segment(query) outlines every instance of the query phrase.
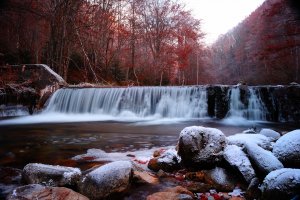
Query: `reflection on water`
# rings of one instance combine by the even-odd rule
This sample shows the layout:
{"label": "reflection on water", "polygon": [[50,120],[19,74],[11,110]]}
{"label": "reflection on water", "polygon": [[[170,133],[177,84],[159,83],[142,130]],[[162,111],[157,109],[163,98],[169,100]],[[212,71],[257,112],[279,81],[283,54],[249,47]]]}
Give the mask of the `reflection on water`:
{"label": "reflection on water", "polygon": [[[213,121],[190,121],[188,122],[181,122],[170,124],[150,125],[125,122],[78,122],[74,123],[42,124],[16,125],[12,125],[0,126],[0,166],[8,166],[21,168],[26,164],[30,162],[36,162],[52,164],[72,165],[70,158],[77,155],[85,153],[88,149],[95,148],[101,149],[107,152],[120,152],[133,151],[158,147],[176,145],[180,131],[186,126],[199,125],[219,128],[227,135],[234,134],[251,127],[249,126],[238,126],[227,125]],[[273,128],[280,131],[287,131],[296,129],[298,125],[288,124],[269,124],[257,124],[258,128],[266,127]]]}

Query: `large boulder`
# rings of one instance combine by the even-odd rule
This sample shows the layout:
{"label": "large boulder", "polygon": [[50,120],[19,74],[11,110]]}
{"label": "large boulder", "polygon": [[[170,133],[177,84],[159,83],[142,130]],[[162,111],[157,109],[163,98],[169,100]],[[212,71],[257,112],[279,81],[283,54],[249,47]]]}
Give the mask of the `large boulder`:
{"label": "large boulder", "polygon": [[270,138],[275,141],[279,139],[281,135],[281,134],[271,129],[265,129],[267,128],[263,129],[262,129],[259,134],[263,135]]}
{"label": "large boulder", "polygon": [[178,145],[178,155],[181,156],[183,164],[188,167],[197,168],[212,168],[222,159],[223,155],[223,151],[227,144],[226,136],[220,130],[213,128],[209,128],[198,126],[193,126],[191,127],[187,127],[182,130],[180,134]]}
{"label": "large boulder", "polygon": [[79,186],[81,193],[85,195],[91,199],[103,199],[113,195],[127,191],[129,188],[132,180],[133,174],[133,164],[129,161],[117,161],[102,166],[85,175],[81,181]]}
{"label": "large boulder", "polygon": [[229,165],[234,169],[239,172],[239,173],[244,179],[247,183],[250,183],[252,179],[256,176],[255,172],[248,157],[247,156],[241,149],[241,148],[235,145],[228,145],[224,150],[224,158]]}
{"label": "large boulder", "polygon": [[283,163],[285,167],[291,167],[300,168],[300,130],[296,130],[286,134],[277,140],[273,147],[273,152],[276,157]]}
{"label": "large boulder", "polygon": [[282,163],[273,155],[273,153],[262,148],[255,144],[253,144],[250,142],[248,143],[247,143],[245,147],[248,155],[253,162],[252,162],[254,166],[258,171],[260,175],[265,176],[271,172],[275,170],[280,169],[284,167]]}
{"label": "large boulder", "polygon": [[181,162],[180,156],[179,158],[175,149],[169,149],[161,155],[157,157],[152,158],[149,162],[148,164],[148,168],[154,171],[157,171],[162,170],[167,172],[171,172],[180,168],[180,160]]}
{"label": "large boulder", "polygon": [[63,200],[88,200],[88,198],[70,189],[62,187],[48,187],[37,184],[31,184],[33,185],[28,185],[19,187],[14,190],[11,194],[7,196],[7,200],[27,200],[31,199],[46,200]]}
{"label": "large boulder", "polygon": [[264,199],[269,200],[289,200],[298,195],[299,198],[300,192],[300,169],[294,169],[284,168],[272,172],[268,174],[265,178],[261,187],[263,200]]}
{"label": "large boulder", "polygon": [[51,186],[72,186],[70,187],[76,186],[78,181],[79,181],[81,176],[81,172],[80,169],[76,168],[59,166],[48,165],[35,163],[30,163],[25,166],[23,170],[22,177],[25,181],[26,183],[31,184],[43,184]]}

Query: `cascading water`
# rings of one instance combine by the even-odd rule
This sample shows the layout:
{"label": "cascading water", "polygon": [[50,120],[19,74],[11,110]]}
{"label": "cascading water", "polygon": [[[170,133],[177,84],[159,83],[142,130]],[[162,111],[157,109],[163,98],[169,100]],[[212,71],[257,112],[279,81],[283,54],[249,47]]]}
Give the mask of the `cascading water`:
{"label": "cascading water", "polygon": [[76,114],[99,114],[125,118],[134,116],[140,118],[152,117],[159,118],[183,118],[187,119],[194,118],[202,118],[207,117],[207,96],[205,87],[132,87],[130,88],[100,88],[72,89],[61,89],[56,92],[50,100],[50,101],[45,112],[50,112]]}
{"label": "cascading water", "polygon": [[241,100],[241,93],[239,88],[238,87],[234,87],[228,91],[228,96],[230,96],[230,99],[229,110],[226,117],[229,118],[243,118],[248,120],[259,121],[265,121],[266,119],[267,114],[267,110],[259,95],[255,89],[256,88],[248,88],[249,96],[247,100],[249,105],[245,105]]}

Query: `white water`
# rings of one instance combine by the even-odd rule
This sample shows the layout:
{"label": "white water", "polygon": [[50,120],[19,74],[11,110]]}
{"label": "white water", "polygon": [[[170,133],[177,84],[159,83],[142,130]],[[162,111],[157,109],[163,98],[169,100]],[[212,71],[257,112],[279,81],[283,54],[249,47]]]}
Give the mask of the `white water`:
{"label": "white water", "polygon": [[[0,124],[18,124],[41,123],[74,122],[85,121],[110,121],[133,122],[137,124],[165,124],[183,121],[188,121],[196,119],[208,119],[208,112],[207,92],[205,86],[198,87],[194,86],[190,87],[141,87],[119,88],[71,88],[61,89],[54,93],[50,100],[46,109],[41,113],[36,115],[0,121]],[[229,110],[225,119],[221,121],[226,124],[237,125],[248,125],[255,121],[266,121],[267,111],[256,89],[249,87],[248,101],[247,106],[241,102],[240,89],[236,87],[230,89],[227,95],[229,99]]]}
{"label": "white water", "polygon": [[50,113],[81,114],[87,114],[102,115],[121,118],[173,118],[183,118],[187,119],[196,118],[203,118],[207,117],[207,101],[206,88],[200,87],[133,87],[131,88],[108,88],[70,89],[61,89],[56,92],[51,99],[44,113]]}
{"label": "white water", "polygon": [[228,91],[228,96],[230,96],[230,99],[229,110],[227,114],[225,119],[223,121],[224,123],[233,125],[238,124],[240,125],[245,124],[249,124],[249,122],[253,121],[257,122],[262,121],[266,121],[267,111],[266,107],[265,106],[260,97],[260,96],[254,88],[248,88],[249,95],[248,100],[248,105],[246,105],[241,101],[241,97],[240,90],[238,87],[234,87]]}

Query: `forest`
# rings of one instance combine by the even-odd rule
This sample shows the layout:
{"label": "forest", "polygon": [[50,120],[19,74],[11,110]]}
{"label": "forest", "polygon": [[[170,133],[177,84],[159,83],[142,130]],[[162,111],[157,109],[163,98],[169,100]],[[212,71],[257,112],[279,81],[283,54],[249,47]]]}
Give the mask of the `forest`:
{"label": "forest", "polygon": [[1,26],[0,51],[2,64],[43,63],[48,65],[69,83],[91,82],[95,83],[125,85],[167,85],[196,84],[197,78],[194,72],[196,67],[200,65],[200,59],[197,55],[201,54],[204,48],[201,42],[203,35],[200,28],[200,21],[194,18],[190,11],[186,10],[184,4],[171,0],[92,0],[47,0],[43,1],[35,0],[6,0],[1,2],[0,9],[0,22]]}
{"label": "forest", "polygon": [[220,36],[213,44],[207,45],[204,41],[205,34],[201,28],[201,20],[194,18],[183,2],[171,0],[49,0],[42,1],[36,0],[2,0],[0,6],[0,22],[1,26],[0,35],[0,65],[27,64],[41,63],[46,64],[65,79],[69,84],[77,84],[85,82],[109,85],[185,85],[208,84],[235,84],[241,82],[252,85],[265,84],[288,84],[292,82],[299,82],[300,28],[299,3],[292,0],[267,0],[244,20],[225,34]]}
{"label": "forest", "polygon": [[210,57],[208,65],[212,68],[211,74],[214,78],[214,81],[218,83],[225,83],[234,84],[238,82],[243,82],[254,85],[261,84],[288,84],[292,82],[299,82],[300,76],[299,67],[300,69],[300,14],[300,7],[299,2],[292,0],[267,0],[247,18],[227,33],[221,36],[210,48]]}

